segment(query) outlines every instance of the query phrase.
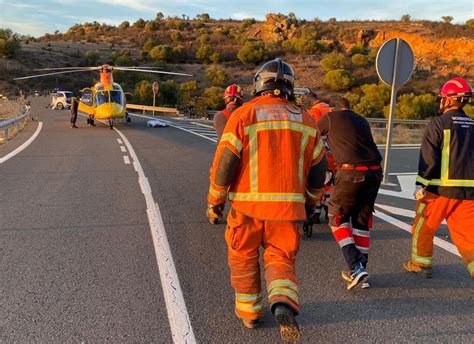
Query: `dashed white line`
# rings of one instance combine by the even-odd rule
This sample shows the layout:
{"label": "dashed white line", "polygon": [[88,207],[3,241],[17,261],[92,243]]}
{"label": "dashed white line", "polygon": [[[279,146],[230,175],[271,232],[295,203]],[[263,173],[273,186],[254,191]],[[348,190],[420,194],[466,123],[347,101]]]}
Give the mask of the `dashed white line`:
{"label": "dashed white line", "polygon": [[[373,215],[376,217],[401,229],[410,233],[411,233],[411,226],[406,223],[384,213],[379,211],[378,211]],[[448,242],[437,237],[434,237],[433,241],[436,246],[440,247],[449,252],[460,257],[461,256],[455,245]]]}
{"label": "dashed white line", "polygon": [[126,152],[126,150],[125,146],[120,146],[121,152]]}
{"label": "dashed white line", "polygon": [[130,164],[130,161],[128,156],[126,155],[124,156],[123,157],[124,163],[126,164]]}
{"label": "dashed white line", "polygon": [[3,163],[11,158],[15,156],[28,147],[36,138],[39,134],[42,128],[43,124],[42,122],[39,122],[36,130],[34,134],[26,141],[20,146],[13,151],[1,158],[0,159],[0,164]]}
{"label": "dashed white line", "polygon": [[196,341],[189,317],[170,248],[159,207],[155,202],[152,193],[150,185],[134,150],[126,136],[119,130],[115,128],[113,129],[120,135],[128,150],[133,163],[134,167],[138,174],[138,181],[142,192],[145,198],[147,209],[147,214],[154,246],[164,298],[165,300],[172,337],[174,343],[185,343],[194,344]]}
{"label": "dashed white line", "polygon": [[121,146],[123,143],[124,142],[120,139],[117,139],[117,141]]}

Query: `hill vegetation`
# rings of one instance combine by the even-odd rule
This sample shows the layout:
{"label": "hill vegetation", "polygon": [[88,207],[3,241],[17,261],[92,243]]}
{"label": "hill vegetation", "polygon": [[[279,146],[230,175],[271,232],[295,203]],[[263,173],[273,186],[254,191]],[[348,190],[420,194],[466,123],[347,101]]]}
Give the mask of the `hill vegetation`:
{"label": "hill vegetation", "polygon": [[167,106],[192,106],[201,111],[220,108],[222,104],[221,95],[225,86],[231,82],[243,86],[248,99],[252,78],[258,65],[270,58],[281,57],[291,64],[297,77],[296,86],[311,88],[329,101],[337,95],[347,95],[355,109],[366,116],[379,117],[386,115],[390,94],[389,88],[379,83],[375,68],[376,51],[385,41],[393,37],[402,37],[412,45],[416,58],[416,69],[410,82],[400,90],[398,112],[400,118],[425,118],[432,115],[436,106],[435,94],[440,85],[451,76],[462,76],[473,82],[474,71],[474,19],[469,20],[463,25],[452,24],[453,19],[443,17],[441,22],[413,21],[409,15],[403,16],[400,21],[374,21],[300,20],[293,14],[268,14],[263,22],[252,19],[237,20],[214,20],[204,13],[192,19],[184,15],[180,17],[165,17],[160,11],[153,20],[139,19],[132,23],[125,21],[116,26],[94,22],[74,25],[64,33],[57,32],[40,37],[20,36],[7,29],[0,30],[0,93],[7,94],[58,87],[77,91],[89,85],[99,77],[95,74],[77,73],[18,82],[13,82],[11,77],[32,74],[34,68],[78,66],[94,66],[104,63],[122,66],[156,66],[166,70],[191,73],[195,78],[173,78],[140,73],[114,72],[114,79],[128,92],[133,92],[133,102],[149,105],[152,101],[152,84],[155,79],[161,84],[157,104]]}

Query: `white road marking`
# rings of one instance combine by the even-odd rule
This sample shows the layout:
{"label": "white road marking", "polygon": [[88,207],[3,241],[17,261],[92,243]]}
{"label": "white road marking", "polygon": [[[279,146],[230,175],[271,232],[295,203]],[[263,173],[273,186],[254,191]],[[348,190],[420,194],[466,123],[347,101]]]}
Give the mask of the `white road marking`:
{"label": "white road marking", "polygon": [[123,143],[124,142],[120,139],[117,139],[117,141],[121,146]]}
{"label": "white road marking", "polygon": [[173,340],[174,343],[185,343],[194,344],[196,341],[191,324],[182,292],[168,241],[161,214],[158,205],[154,200],[150,185],[134,150],[126,136],[120,130],[113,128],[119,134],[126,146],[132,159],[134,167],[138,174],[138,181],[146,202],[148,219],[152,237],[165,301]]}
{"label": "white road marking", "polygon": [[1,158],[0,159],[0,164],[3,163],[18,154],[30,145],[36,138],[39,134],[42,128],[43,124],[42,122],[39,122],[36,130],[34,134],[26,141],[20,146],[13,151]]}
{"label": "white road marking", "polygon": [[125,146],[120,146],[120,148],[122,152],[126,152],[126,150]]}
{"label": "white road marking", "polygon": [[215,130],[214,129],[214,127],[210,125],[205,124],[197,122],[192,122],[193,124],[201,126]]}
{"label": "white road marking", "polygon": [[[192,131],[193,130],[189,130],[176,125],[173,125],[171,121],[163,120],[161,120],[170,126],[180,130],[182,130],[198,136],[208,140],[212,142],[217,143],[217,138],[211,138]],[[156,119],[156,118],[148,116],[135,114],[129,113],[129,115],[149,119]]]}
{"label": "white road marking", "polygon": [[[383,210],[387,211],[392,214],[395,215],[406,217],[414,219],[416,214],[414,210],[411,210],[385,205],[380,204],[376,204],[377,207],[382,209]],[[447,224],[445,220],[443,220],[442,224]]]}
{"label": "white road marking", "polygon": [[125,164],[130,164],[130,161],[128,156],[126,155],[124,155],[123,158]]}
{"label": "white road marking", "polygon": [[[373,215],[376,217],[401,229],[411,233],[411,226],[406,223],[384,213],[382,212],[378,211]],[[435,236],[433,240],[434,244],[439,247],[451,253],[460,257],[461,256],[455,245],[452,244]]]}
{"label": "white road marking", "polygon": [[379,189],[379,193],[385,195],[397,197],[407,199],[413,200],[414,198],[413,193],[415,189],[415,185],[416,175],[412,174],[398,174],[397,177],[401,190],[402,191],[397,191],[389,190],[381,188]]}
{"label": "white road marking", "polygon": [[418,174],[418,172],[399,172],[397,173],[389,173],[389,175],[399,176],[400,175],[405,175],[410,176],[414,175],[417,176]]}

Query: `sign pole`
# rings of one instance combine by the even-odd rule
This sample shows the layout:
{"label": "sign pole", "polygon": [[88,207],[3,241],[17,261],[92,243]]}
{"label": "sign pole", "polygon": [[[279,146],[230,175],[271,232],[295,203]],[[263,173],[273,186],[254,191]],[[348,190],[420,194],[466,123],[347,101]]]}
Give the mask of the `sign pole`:
{"label": "sign pole", "polygon": [[392,135],[394,122],[395,108],[396,110],[397,90],[398,89],[397,82],[397,74],[398,66],[400,62],[400,53],[399,49],[400,43],[400,39],[397,38],[394,63],[392,83],[391,92],[390,109],[388,121],[387,126],[387,135],[385,151],[384,160],[384,168],[383,166],[384,175],[382,183],[387,185],[391,185],[388,180],[389,172],[389,157],[391,148],[392,140]]}
{"label": "sign pole", "polygon": [[155,106],[156,98],[156,94],[154,91],[153,96],[153,112],[152,114],[154,117],[155,113]]}

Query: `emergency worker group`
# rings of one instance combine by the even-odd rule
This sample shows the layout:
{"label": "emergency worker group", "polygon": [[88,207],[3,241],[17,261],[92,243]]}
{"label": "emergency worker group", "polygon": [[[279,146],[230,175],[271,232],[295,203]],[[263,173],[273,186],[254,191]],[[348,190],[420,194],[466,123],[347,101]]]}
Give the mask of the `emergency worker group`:
{"label": "emergency worker group", "polygon": [[[242,88],[236,84],[227,87],[224,94],[226,108],[215,115],[214,124],[219,140],[210,172],[210,182],[206,215],[213,225],[222,220],[226,201],[230,203],[225,234],[227,244],[231,284],[235,291],[235,314],[247,329],[259,327],[264,314],[261,272],[262,267],[270,309],[279,325],[282,339],[286,341],[296,341],[301,337],[296,318],[300,311],[300,293],[295,264],[304,225],[317,224],[324,209],[329,226],[347,264],[340,274],[347,288],[370,288],[368,264],[374,205],[383,176],[381,165],[382,158],[373,139],[368,121],[350,109],[348,99],[342,98],[330,105],[310,90],[304,96],[312,106],[307,112],[293,104],[295,75],[289,64],[278,58],[263,64],[253,77],[252,100],[245,102]],[[416,215],[412,230],[412,251],[410,259],[402,264],[406,271],[428,278],[432,278],[433,238],[438,227],[445,218],[452,238],[460,253],[471,277],[474,278],[474,120],[468,117],[462,109],[472,99],[472,88],[463,78],[453,78],[442,86],[439,94],[440,102],[438,113],[427,126],[422,142],[414,196],[417,200]],[[264,267],[259,265],[261,251]]]}

